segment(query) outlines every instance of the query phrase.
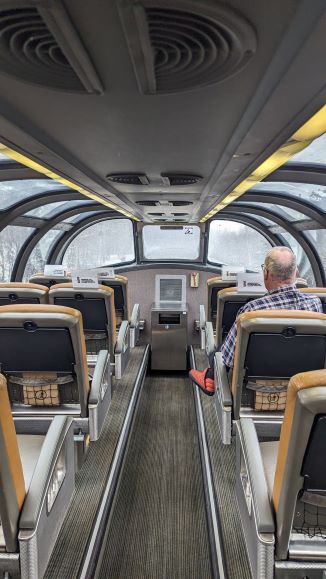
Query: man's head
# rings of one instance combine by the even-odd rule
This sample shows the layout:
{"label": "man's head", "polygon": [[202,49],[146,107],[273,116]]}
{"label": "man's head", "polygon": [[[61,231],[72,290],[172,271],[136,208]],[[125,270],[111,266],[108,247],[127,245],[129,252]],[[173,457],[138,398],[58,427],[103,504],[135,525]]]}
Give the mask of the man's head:
{"label": "man's head", "polygon": [[265,287],[269,291],[290,284],[294,284],[297,274],[297,269],[296,258],[293,252],[287,247],[279,246],[271,249],[266,256],[263,270]]}

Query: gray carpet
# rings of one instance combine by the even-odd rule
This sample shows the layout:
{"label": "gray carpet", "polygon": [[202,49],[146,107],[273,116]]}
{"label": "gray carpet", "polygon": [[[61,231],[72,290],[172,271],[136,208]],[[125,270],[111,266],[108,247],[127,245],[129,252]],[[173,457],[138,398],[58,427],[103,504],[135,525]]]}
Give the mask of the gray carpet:
{"label": "gray carpet", "polygon": [[[219,512],[222,530],[223,541],[228,575],[229,579],[250,579],[251,575],[247,558],[235,491],[235,441],[229,446],[223,445],[220,436],[215,407],[213,398],[201,393],[201,398],[212,468]],[[199,370],[204,369],[207,365],[207,358],[204,352],[196,347],[195,352],[196,365]]]}
{"label": "gray carpet", "polygon": [[145,348],[142,346],[132,349],[130,359],[122,380],[114,381],[114,392],[108,415],[100,439],[91,444],[84,464],[76,477],[76,490],[56,544],[45,575],[45,579],[72,579],[77,578],[79,568],[101,497],[110,468],[116,446],[133,389],[137,373],[140,367]]}
{"label": "gray carpet", "polygon": [[211,575],[200,460],[192,388],[188,378],[171,376],[166,377],[148,376],[145,382],[120,483],[114,511],[108,529],[99,570],[96,576],[102,579],[209,579]]}

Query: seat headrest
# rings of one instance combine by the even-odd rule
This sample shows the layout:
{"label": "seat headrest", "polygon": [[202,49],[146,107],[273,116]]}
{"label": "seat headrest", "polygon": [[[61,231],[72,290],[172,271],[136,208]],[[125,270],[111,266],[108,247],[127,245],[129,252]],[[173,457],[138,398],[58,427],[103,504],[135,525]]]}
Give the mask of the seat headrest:
{"label": "seat headrest", "polygon": [[60,283],[52,285],[49,289],[49,294],[53,294],[56,290],[65,289],[73,289],[75,293],[76,292],[81,292],[81,293],[89,291],[93,292],[97,292],[99,290],[109,295],[114,295],[114,290],[108,286],[102,285],[104,284],[99,284],[99,288],[85,288],[87,289],[81,288],[74,288],[72,282],[67,282],[65,283]]}
{"label": "seat headrest", "polygon": [[33,290],[33,289],[45,292],[46,294],[48,291],[48,287],[40,284],[31,283],[17,282],[2,282],[4,283],[0,283],[0,289],[16,290],[23,289],[29,289]]}
{"label": "seat headrest", "polygon": [[273,309],[271,310],[258,310],[250,312],[246,312],[240,315],[238,319],[238,327],[245,322],[253,320],[258,318],[271,319],[278,319],[282,318],[293,319],[298,319],[302,320],[305,319],[326,321],[326,315],[318,312],[314,312],[307,310],[301,310]]}
{"label": "seat headrest", "polygon": [[71,316],[72,318],[79,319],[82,323],[82,318],[80,312],[77,310],[72,308],[61,306],[42,304],[19,304],[15,305],[6,305],[0,307],[0,316],[17,313],[26,314],[43,314],[56,315],[61,314],[65,316]]}

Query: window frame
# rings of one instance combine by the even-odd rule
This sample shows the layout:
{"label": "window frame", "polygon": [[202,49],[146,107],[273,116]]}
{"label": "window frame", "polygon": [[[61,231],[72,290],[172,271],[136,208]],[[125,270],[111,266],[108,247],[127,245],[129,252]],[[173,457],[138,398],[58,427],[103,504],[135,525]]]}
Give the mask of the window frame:
{"label": "window frame", "polygon": [[[137,223],[138,252],[139,250],[138,259],[138,263],[143,265],[156,263],[161,264],[206,264],[207,250],[205,246],[205,225],[200,223],[178,224],[172,222],[170,223]],[[174,259],[169,258],[165,259],[152,259],[146,258],[144,254],[143,231],[144,227],[149,226],[149,225],[167,228],[183,228],[184,226],[195,227],[199,227],[199,248],[198,257],[195,259],[178,258]]]}

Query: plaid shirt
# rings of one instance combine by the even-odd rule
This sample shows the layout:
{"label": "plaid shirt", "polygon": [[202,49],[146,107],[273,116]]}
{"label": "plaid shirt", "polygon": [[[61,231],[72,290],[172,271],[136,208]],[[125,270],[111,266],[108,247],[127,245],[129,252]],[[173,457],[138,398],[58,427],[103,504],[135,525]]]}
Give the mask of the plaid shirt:
{"label": "plaid shirt", "polygon": [[[320,299],[312,294],[305,294],[298,291],[295,285],[286,285],[274,290],[263,296],[249,302],[239,310],[237,315],[238,317],[241,313],[267,309],[282,309],[305,310],[322,313],[322,307]],[[229,367],[233,366],[237,332],[237,321],[235,321],[224,341],[220,349],[222,356],[225,365]]]}

